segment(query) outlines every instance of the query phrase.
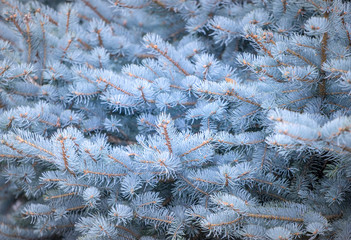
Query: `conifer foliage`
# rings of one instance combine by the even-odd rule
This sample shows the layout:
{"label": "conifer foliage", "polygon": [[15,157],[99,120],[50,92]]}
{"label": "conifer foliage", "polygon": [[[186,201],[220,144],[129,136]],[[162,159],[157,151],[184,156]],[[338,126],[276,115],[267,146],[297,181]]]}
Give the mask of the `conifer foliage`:
{"label": "conifer foliage", "polygon": [[351,4],[340,0],[109,0],[81,0],[59,4],[55,10],[36,1],[0,0],[0,239],[110,239],[144,239],[264,239],[268,240],[313,239],[351,239],[351,49]]}

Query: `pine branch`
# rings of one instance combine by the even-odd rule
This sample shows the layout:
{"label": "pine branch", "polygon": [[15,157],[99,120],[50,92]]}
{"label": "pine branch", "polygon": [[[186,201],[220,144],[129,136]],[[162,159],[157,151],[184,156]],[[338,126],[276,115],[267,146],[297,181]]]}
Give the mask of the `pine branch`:
{"label": "pine branch", "polygon": [[102,15],[97,9],[97,7],[95,7],[88,1],[90,0],[80,0],[83,1],[85,5],[89,7],[93,12],[107,24],[108,24],[112,23]]}
{"label": "pine branch", "polygon": [[168,52],[163,51],[156,45],[152,43],[150,43],[146,46],[150,47],[160,54],[173,64],[176,68],[186,76],[187,76],[191,75],[184,69],[175,61],[166,53]]}

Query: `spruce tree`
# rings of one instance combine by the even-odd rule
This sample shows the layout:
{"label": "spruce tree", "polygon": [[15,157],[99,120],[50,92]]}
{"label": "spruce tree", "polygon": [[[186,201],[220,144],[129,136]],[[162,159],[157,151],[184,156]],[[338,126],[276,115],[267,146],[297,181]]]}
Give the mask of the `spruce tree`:
{"label": "spruce tree", "polygon": [[55,9],[36,1],[0,0],[0,239],[122,239],[173,239],[336,239],[340,240],[351,239],[351,183],[351,56],[351,4],[340,0],[127,0],[79,0],[59,4]]}

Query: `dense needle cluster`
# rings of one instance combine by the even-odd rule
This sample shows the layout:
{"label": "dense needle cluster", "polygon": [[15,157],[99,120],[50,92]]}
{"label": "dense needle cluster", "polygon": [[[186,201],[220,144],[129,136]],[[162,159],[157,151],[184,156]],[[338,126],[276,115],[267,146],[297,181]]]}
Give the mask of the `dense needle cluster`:
{"label": "dense needle cluster", "polygon": [[83,0],[60,4],[54,9],[35,1],[0,0],[0,239],[12,240],[57,239],[101,240],[212,239],[248,239],[279,240],[302,239],[351,239],[351,22],[351,4],[340,0]]}

